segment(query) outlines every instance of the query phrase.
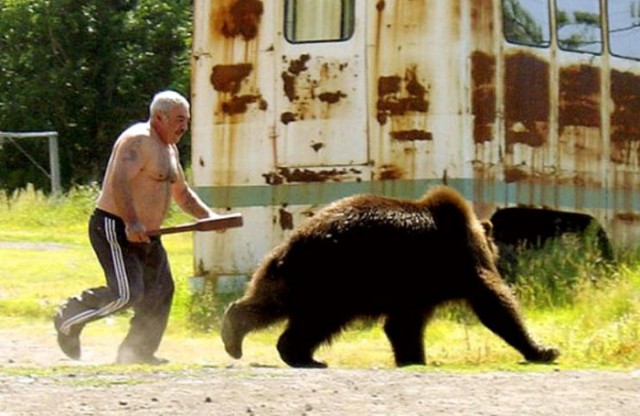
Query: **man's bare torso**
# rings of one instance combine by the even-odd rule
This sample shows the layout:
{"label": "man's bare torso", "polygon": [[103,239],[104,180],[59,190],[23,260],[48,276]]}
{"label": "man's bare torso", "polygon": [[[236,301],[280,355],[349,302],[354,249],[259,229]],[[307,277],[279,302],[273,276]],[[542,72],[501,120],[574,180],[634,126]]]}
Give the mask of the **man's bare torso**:
{"label": "man's bare torso", "polygon": [[102,186],[102,190],[97,202],[97,207],[122,218],[126,221],[131,219],[131,212],[126,212],[126,202],[130,201],[133,207],[133,211],[138,221],[144,225],[147,230],[159,228],[167,213],[171,198],[171,186],[176,180],[178,176],[178,167],[177,152],[174,144],[164,144],[150,127],[149,123],[139,123],[130,127],[121,134],[114,146],[108,168]]}

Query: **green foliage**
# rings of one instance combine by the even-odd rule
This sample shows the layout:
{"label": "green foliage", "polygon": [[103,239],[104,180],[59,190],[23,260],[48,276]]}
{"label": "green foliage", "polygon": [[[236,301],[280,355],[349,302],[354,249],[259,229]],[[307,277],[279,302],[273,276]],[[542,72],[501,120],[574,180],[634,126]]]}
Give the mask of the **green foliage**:
{"label": "green foliage", "polygon": [[587,232],[586,236],[578,236],[574,234],[566,234],[556,239],[550,239],[540,250],[526,250],[521,248],[517,250],[517,263],[515,270],[517,284],[513,286],[521,303],[537,308],[554,308],[573,304],[581,286],[588,285],[597,285],[615,276],[615,269],[611,263],[604,260],[596,245],[595,230]]}
{"label": "green foliage", "polygon": [[571,23],[571,21],[568,12],[567,12],[563,10],[557,10],[556,15],[556,25],[559,29]]}
{"label": "green foliage", "polygon": [[[171,88],[188,95],[189,87],[189,61],[192,5],[189,0],[87,0],[79,3],[73,0],[0,0],[0,131],[33,131],[54,130],[59,133],[61,173],[64,188],[69,188],[75,183],[88,183],[101,179],[113,142],[121,130],[136,121],[146,119],[148,104],[152,95],[160,89]],[[0,147],[0,165],[4,167],[0,180],[0,189],[10,192],[32,182],[37,189],[49,189],[49,180],[8,141]],[[20,145],[37,160],[44,163],[48,160],[46,141],[22,140]],[[188,146],[188,138],[184,138],[184,146]]]}
{"label": "green foliage", "polygon": [[593,26],[598,27],[600,26],[600,15],[597,13],[592,13],[579,11],[575,11],[574,14],[575,21],[577,24],[581,24]]}
{"label": "green foliage", "polygon": [[215,293],[214,282],[207,281],[201,291],[196,291],[191,295],[189,303],[187,305],[188,309],[189,327],[196,331],[207,332],[218,329],[220,324],[220,318],[224,310],[224,305],[227,304],[226,300],[218,297]]}

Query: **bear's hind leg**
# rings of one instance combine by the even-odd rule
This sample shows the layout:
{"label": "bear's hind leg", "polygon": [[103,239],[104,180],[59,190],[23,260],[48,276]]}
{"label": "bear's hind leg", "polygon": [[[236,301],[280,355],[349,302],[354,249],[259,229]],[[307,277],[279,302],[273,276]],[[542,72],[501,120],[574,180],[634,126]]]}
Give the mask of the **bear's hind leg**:
{"label": "bear's hind leg", "polygon": [[424,331],[427,319],[431,312],[414,311],[410,312],[403,312],[394,312],[387,315],[384,326],[385,333],[391,344],[395,358],[395,362],[398,367],[412,365],[425,365],[426,363],[424,348]]}
{"label": "bear's hind leg", "polygon": [[282,360],[290,366],[300,368],[327,368],[326,363],[320,362],[313,359],[313,355],[315,351],[322,343],[330,341],[332,335],[340,331],[342,325],[338,323],[330,324],[327,320],[307,319],[298,317],[290,319],[287,327],[278,340],[277,347],[279,353]]}
{"label": "bear's hind leg", "polygon": [[481,280],[469,288],[467,300],[481,322],[494,333],[499,336],[523,355],[528,362],[552,363],[560,354],[557,349],[543,346],[538,344],[532,340],[521,318],[516,300],[507,286],[503,282]]}

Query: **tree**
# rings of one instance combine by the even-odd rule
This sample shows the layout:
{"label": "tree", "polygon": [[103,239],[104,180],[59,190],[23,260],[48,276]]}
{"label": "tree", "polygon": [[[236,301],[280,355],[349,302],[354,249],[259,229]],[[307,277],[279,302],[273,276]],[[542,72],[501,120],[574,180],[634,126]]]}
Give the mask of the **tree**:
{"label": "tree", "polygon": [[[189,61],[192,7],[191,0],[0,0],[0,131],[54,130],[59,132],[61,170],[63,187],[99,180],[102,176],[114,139],[127,125],[147,117],[149,99],[158,90],[170,87],[187,95],[189,90]],[[8,142],[0,150],[0,189],[10,192],[31,182],[38,188],[48,189],[48,179]],[[47,161],[46,145],[25,141],[22,146],[40,160]]]}

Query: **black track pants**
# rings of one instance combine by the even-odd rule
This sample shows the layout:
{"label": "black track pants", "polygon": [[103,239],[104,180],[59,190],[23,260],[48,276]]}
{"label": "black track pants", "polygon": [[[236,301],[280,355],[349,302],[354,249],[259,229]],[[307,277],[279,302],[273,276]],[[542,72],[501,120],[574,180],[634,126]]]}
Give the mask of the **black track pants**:
{"label": "black track pants", "polygon": [[89,221],[89,235],[92,246],[105,273],[106,286],[88,289],[78,296],[68,300],[62,311],[63,320],[60,326],[61,331],[67,333],[73,325],[84,325],[89,322],[109,315],[125,308],[132,307],[135,312],[130,324],[130,329],[120,348],[140,357],[151,357],[158,348],[168,321],[174,289],[174,285],[165,249],[159,238],[153,238],[150,244],[131,243],[126,239],[123,220],[101,210],[96,209]]}

